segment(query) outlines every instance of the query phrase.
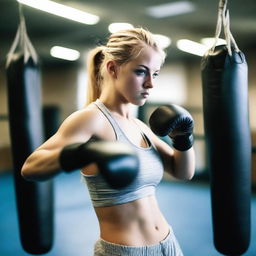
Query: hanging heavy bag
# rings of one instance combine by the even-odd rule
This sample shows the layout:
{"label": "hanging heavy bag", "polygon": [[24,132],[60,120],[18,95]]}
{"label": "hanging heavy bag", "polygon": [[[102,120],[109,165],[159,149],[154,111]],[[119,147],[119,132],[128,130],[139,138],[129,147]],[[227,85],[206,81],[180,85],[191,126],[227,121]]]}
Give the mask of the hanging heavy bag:
{"label": "hanging heavy bag", "polygon": [[[13,162],[18,219],[21,243],[25,251],[32,254],[41,254],[46,253],[51,249],[53,241],[53,189],[51,181],[37,183],[24,180],[21,175],[21,167],[26,159],[44,140],[42,121],[41,104],[40,78],[39,69],[35,53],[29,40],[26,33],[24,18],[22,16],[17,34],[8,56],[6,69],[8,90],[8,101],[9,123]],[[13,53],[19,42],[21,50],[17,53]]]}
{"label": "hanging heavy bag", "polygon": [[215,46],[206,53],[201,62],[203,94],[203,105],[204,123],[211,184],[212,216],[214,237],[214,243],[217,250],[223,254],[228,255],[241,255],[248,249],[250,241],[250,228],[251,164],[251,141],[249,124],[248,105],[248,97],[247,66],[244,54],[238,48],[229,30],[229,18],[225,2],[221,1],[220,5],[219,18],[216,33],[216,40],[219,36],[220,32],[221,21],[223,22],[226,36],[227,45]]}

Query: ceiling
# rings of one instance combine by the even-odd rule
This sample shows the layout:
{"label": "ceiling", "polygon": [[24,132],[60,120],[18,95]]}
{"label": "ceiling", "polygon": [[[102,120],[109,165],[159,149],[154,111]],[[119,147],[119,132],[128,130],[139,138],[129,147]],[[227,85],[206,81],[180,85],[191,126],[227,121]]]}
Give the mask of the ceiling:
{"label": "ceiling", "polygon": [[[161,34],[168,36],[172,39],[172,45],[167,49],[168,53],[169,59],[191,58],[191,55],[179,51],[176,47],[176,41],[184,38],[200,42],[201,38],[214,36],[217,18],[217,9],[219,0],[190,0],[196,6],[195,11],[181,15],[163,18],[154,18],[149,16],[145,10],[149,6],[171,2],[175,2],[170,0],[128,0],[124,1],[120,0],[79,0],[73,1],[63,0],[58,2],[82,9],[100,16],[100,22],[95,25],[86,25],[55,16],[29,7],[23,6],[23,11],[26,21],[28,34],[33,44],[41,59],[47,63],[57,61],[50,57],[49,51],[52,46],[58,45],[83,51],[98,44],[103,43],[108,35],[108,25],[113,22],[128,22],[136,26],[141,26],[147,28],[154,33]],[[231,20],[231,30],[240,49],[254,48],[256,45],[256,0],[230,0],[228,4]],[[0,0],[0,62],[3,63],[16,34],[19,18],[18,3],[14,0]]]}

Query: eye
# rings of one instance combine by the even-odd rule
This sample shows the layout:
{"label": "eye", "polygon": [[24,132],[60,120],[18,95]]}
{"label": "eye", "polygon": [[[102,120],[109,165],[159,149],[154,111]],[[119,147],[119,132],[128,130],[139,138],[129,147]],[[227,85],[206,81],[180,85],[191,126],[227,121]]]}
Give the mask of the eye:
{"label": "eye", "polygon": [[159,76],[159,73],[154,73],[153,75],[153,79]]}
{"label": "eye", "polygon": [[142,69],[136,69],[135,72],[138,76],[146,76],[148,72],[146,70]]}

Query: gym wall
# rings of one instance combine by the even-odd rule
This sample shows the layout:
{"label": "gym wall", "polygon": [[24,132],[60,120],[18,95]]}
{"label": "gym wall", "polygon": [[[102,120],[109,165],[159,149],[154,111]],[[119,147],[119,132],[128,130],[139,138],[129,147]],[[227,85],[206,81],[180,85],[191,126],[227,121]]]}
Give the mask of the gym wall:
{"label": "gym wall", "polygon": [[[157,95],[161,95],[173,97],[177,99],[175,103],[180,104],[188,108],[195,120],[195,130],[196,138],[195,149],[197,153],[197,168],[199,172],[204,171],[206,167],[205,154],[202,109],[202,94],[201,81],[200,58],[196,57],[183,61],[167,63],[161,72],[159,79],[163,85],[160,86],[154,90],[160,92],[154,97],[160,97],[153,99],[159,103],[166,100]],[[82,69],[76,65],[58,65],[56,66],[42,66],[41,72],[42,88],[42,97],[43,105],[54,105],[59,107],[60,111],[60,121],[62,121],[70,114],[77,109],[77,101],[78,77]],[[253,54],[247,51],[246,53],[249,70],[249,104],[251,129],[254,140],[254,146],[256,146],[256,117],[255,113],[256,107],[256,78],[254,70],[256,69],[256,61],[252,58]],[[1,120],[0,127],[0,172],[12,169],[11,162],[8,120]],[[7,115],[6,82],[4,65],[0,66],[0,115]],[[253,176],[256,185],[256,152],[253,155]],[[180,88],[180,92],[185,95],[176,95],[171,91]],[[170,92],[166,93],[169,88]]]}

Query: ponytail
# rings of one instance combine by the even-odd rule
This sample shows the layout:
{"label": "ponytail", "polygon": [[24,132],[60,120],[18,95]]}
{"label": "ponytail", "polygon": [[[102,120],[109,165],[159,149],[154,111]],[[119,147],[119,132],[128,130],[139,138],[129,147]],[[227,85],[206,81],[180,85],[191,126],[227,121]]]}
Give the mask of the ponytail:
{"label": "ponytail", "polygon": [[88,76],[87,89],[87,96],[86,105],[88,105],[95,100],[100,97],[101,91],[101,84],[102,80],[101,71],[101,65],[104,58],[103,49],[103,47],[99,46],[92,50],[91,51],[88,56],[87,61],[87,72]]}

